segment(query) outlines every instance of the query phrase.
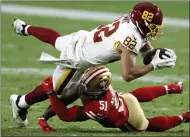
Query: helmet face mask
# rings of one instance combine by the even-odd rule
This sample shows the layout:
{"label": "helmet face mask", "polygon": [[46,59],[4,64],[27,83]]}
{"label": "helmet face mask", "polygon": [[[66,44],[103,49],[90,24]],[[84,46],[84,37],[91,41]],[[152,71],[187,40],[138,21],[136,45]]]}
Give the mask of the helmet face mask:
{"label": "helmet face mask", "polygon": [[151,24],[147,26],[150,30],[150,32],[146,34],[146,37],[151,40],[158,40],[163,33],[164,24],[160,25]]}
{"label": "helmet face mask", "polygon": [[108,90],[111,83],[111,73],[108,68],[102,67],[95,67],[87,72],[82,79],[79,86],[79,90],[81,98],[95,99],[100,97]]}
{"label": "helmet face mask", "polygon": [[97,99],[104,95],[105,92],[106,94],[106,91],[101,90],[96,92],[96,93],[91,92],[87,92],[89,91],[87,90],[88,91],[82,90],[82,88],[79,89],[80,94],[80,98],[83,99],[91,99],[91,100],[93,99]]}

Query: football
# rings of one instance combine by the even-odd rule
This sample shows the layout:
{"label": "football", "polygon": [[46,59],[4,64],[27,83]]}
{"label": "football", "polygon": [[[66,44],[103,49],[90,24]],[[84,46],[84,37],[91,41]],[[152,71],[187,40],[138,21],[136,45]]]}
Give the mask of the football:
{"label": "football", "polygon": [[159,49],[160,51],[159,57],[162,59],[164,58],[162,56],[164,55],[168,57],[171,57],[169,55],[164,52],[168,50],[164,49],[166,48],[156,48],[154,49],[149,52],[148,53],[144,58],[143,61],[144,64],[146,65],[150,63],[155,55],[156,51]]}

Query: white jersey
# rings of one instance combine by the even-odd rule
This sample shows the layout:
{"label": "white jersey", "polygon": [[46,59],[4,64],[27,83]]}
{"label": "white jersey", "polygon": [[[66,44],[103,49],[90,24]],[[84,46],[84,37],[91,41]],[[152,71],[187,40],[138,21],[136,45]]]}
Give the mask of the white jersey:
{"label": "white jersey", "polygon": [[61,51],[60,59],[67,60],[84,68],[96,65],[106,64],[120,59],[120,55],[117,51],[117,44],[121,44],[128,49],[137,54],[138,54],[139,50],[145,45],[147,39],[143,39],[136,27],[132,22],[129,17],[128,15],[124,15],[124,16],[110,24],[106,25],[103,25],[96,28],[89,32],[90,31],[85,31],[81,30],[77,32],[65,36],[59,37],[56,41],[55,47],[60,51]]}

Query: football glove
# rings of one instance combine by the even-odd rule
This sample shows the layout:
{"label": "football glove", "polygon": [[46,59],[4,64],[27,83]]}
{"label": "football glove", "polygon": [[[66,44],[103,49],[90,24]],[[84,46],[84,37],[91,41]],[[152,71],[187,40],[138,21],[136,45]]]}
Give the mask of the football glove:
{"label": "football glove", "polygon": [[168,51],[165,52],[171,57],[169,58],[173,58],[175,61],[176,62],[177,57],[175,53],[172,49],[164,48]]}
{"label": "football glove", "polygon": [[162,60],[159,55],[160,55],[160,50],[159,48],[156,52],[156,53],[151,62],[152,66],[153,64],[154,70],[159,69],[170,67],[174,67],[175,65],[175,57],[173,57],[171,58],[165,55],[162,55]]}
{"label": "football glove", "polygon": [[150,50],[143,59],[143,62],[145,65],[150,64],[150,63],[155,55],[157,50],[159,49],[160,51],[159,57],[162,59],[163,59],[162,56],[163,55],[167,56],[168,57],[172,56],[170,55],[171,53],[168,54],[168,53],[167,49],[163,48],[156,48],[151,50]]}
{"label": "football glove", "polygon": [[55,132],[56,130],[49,126],[47,122],[44,118],[39,118],[38,120],[38,124],[40,127],[42,131],[47,132]]}

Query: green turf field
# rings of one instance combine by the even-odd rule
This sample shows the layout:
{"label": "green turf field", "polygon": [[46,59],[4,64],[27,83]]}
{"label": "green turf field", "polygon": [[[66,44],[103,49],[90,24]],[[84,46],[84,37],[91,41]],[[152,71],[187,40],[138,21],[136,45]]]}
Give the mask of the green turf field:
{"label": "green turf field", "polygon": [[[60,121],[57,117],[52,118],[49,122],[53,127],[57,129],[57,132],[53,133],[43,133],[38,127],[37,120],[49,104],[49,101],[42,102],[31,107],[29,113],[29,123],[28,128],[18,129],[12,119],[12,114],[8,99],[10,95],[14,93],[19,94],[25,94],[29,92],[43,80],[47,75],[43,73],[40,69],[54,69],[55,65],[47,65],[41,64],[38,60],[42,51],[49,53],[58,57],[59,53],[50,46],[37,40],[32,37],[22,37],[15,34],[11,25],[14,18],[19,18],[31,24],[52,28],[64,35],[81,29],[90,30],[101,24],[108,23],[107,22],[80,20],[72,20],[64,18],[60,18],[18,15],[3,13],[1,15],[1,66],[2,70],[1,77],[1,126],[2,130],[1,134],[4,136],[82,136],[159,136],[188,136],[189,132],[189,124],[183,124],[177,127],[162,133],[149,132],[141,133],[123,133],[116,129],[108,129],[104,128],[95,121],[78,122],[74,123],[75,122],[68,123]],[[174,49],[178,57],[176,65],[173,69],[166,69],[154,71],[147,75],[148,77],[153,76],[152,79],[144,80],[135,80],[129,83],[113,79],[113,87],[118,91],[122,91],[126,92],[142,86],[147,86],[165,84],[179,80],[183,80],[185,88],[182,95],[167,95],[150,102],[141,104],[147,117],[152,117],[160,115],[177,115],[181,114],[189,109],[189,78],[188,80],[189,72],[189,28],[182,28],[166,26],[164,34],[159,41],[153,41],[152,44],[156,47],[165,47]],[[122,13],[129,12],[136,2],[2,2],[2,4],[15,4],[37,6],[60,8],[65,8],[80,9],[98,11],[104,11]],[[170,17],[188,19],[189,15],[188,2],[156,2],[163,11],[164,15]],[[114,75],[120,75],[120,63],[116,62],[108,65]],[[137,62],[141,66],[141,59],[139,56]],[[25,72],[19,73],[20,68],[24,68]],[[80,104],[80,100],[79,100],[72,104]],[[158,79],[162,79],[159,82],[153,82]],[[31,67],[35,69],[35,71],[31,71]],[[7,71],[11,69],[13,71]]]}

